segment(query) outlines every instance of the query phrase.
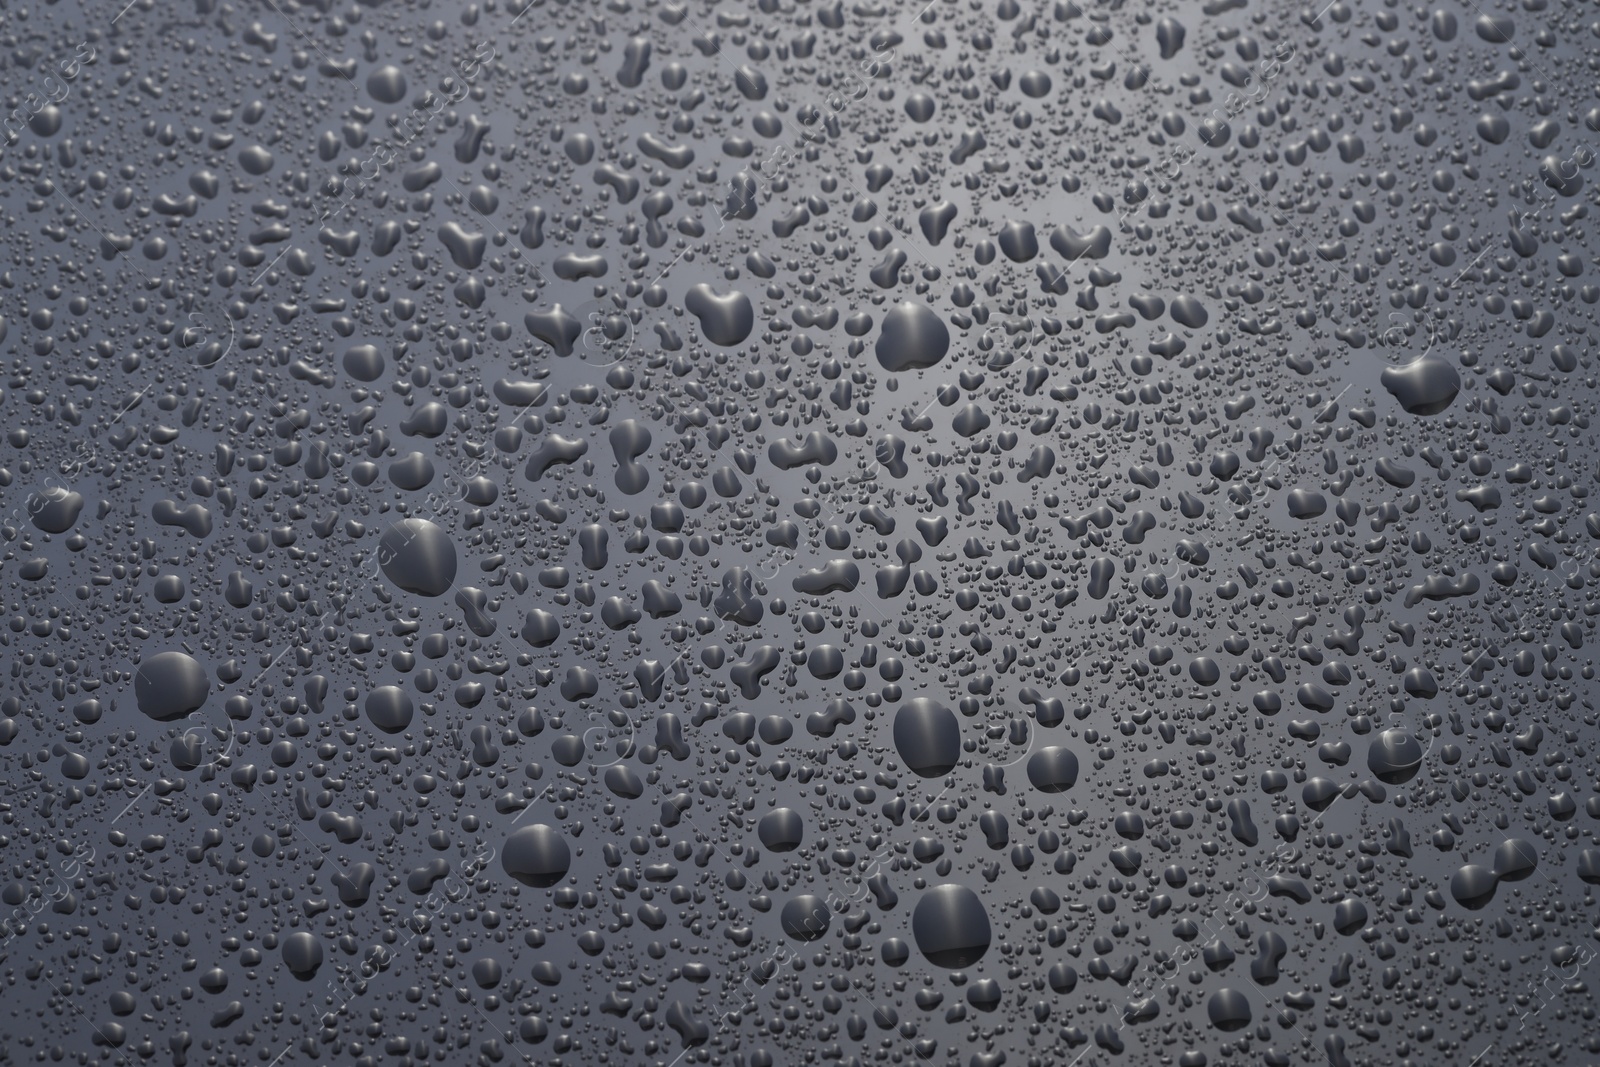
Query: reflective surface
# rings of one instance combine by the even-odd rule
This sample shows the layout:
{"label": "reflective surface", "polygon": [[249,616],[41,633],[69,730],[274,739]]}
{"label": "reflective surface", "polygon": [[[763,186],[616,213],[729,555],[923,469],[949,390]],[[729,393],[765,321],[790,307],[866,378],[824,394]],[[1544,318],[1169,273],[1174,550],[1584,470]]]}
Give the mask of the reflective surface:
{"label": "reflective surface", "polygon": [[1592,1062],[1600,769],[1594,766],[1597,559],[1594,190],[1596,16],[1579,6],[1334,5],[818,4],[135,4],[119,10],[50,5],[7,14],[4,239],[0,590],[8,681],[0,702],[0,1045],[11,1063],[957,1064],[1460,1064]]}

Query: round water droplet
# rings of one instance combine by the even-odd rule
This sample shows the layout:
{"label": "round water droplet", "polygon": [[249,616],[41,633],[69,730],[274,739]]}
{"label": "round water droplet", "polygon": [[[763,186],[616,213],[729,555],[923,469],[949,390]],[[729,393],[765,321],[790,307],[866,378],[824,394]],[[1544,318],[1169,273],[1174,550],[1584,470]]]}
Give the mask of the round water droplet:
{"label": "round water droplet", "polygon": [[825,936],[831,924],[831,911],[819,896],[809,894],[802,894],[791,899],[783,907],[780,918],[784,931],[789,937],[803,941],[818,940]]}
{"label": "round water droplet", "polygon": [[1379,780],[1387,784],[1398,785],[1408,781],[1418,773],[1422,763],[1424,753],[1421,743],[1405,729],[1387,729],[1371,742],[1368,751],[1368,767]]}
{"label": "round water droplet", "polygon": [[285,965],[293,976],[302,981],[309,981],[315,977],[324,960],[324,950],[322,944],[313,934],[303,931],[297,931],[285,937],[282,947],[282,954]]}
{"label": "round water droplet", "polygon": [[1042,749],[1029,758],[1027,769],[1028,778],[1035,788],[1047,793],[1058,793],[1067,791],[1075,784],[1079,769],[1077,757],[1067,748],[1051,746]]}
{"label": "round water droplet", "polygon": [[204,668],[192,657],[182,652],[168,651],[157,654],[141,663],[135,677],[136,702],[141,712],[158,721],[167,722],[185,717],[204,706],[209,693],[209,681]]}
{"label": "round water droplet", "polygon": [[966,886],[947,884],[933,888],[920,898],[913,913],[912,932],[919,951],[932,963],[942,968],[955,969],[967,967],[981,959],[990,945],[992,934],[988,916],[978,895]]}
{"label": "round water droplet", "polygon": [[798,848],[804,837],[805,824],[799,813],[789,808],[779,808],[763,816],[758,825],[758,835],[764,846],[773,852],[787,852]]}
{"label": "round water droplet", "polygon": [[407,91],[407,80],[400,68],[392,65],[385,65],[377,68],[370,73],[367,80],[367,89],[369,94],[381,104],[395,104],[404,99]]}
{"label": "round water droplet", "polygon": [[506,873],[525,885],[535,888],[547,888],[558,883],[566,876],[571,860],[571,850],[559,831],[545,824],[533,824],[519,829],[510,836],[500,854],[502,866]]}
{"label": "round water droplet", "polygon": [[960,725],[953,712],[930,698],[918,697],[909,701],[896,712],[893,733],[896,750],[911,770],[924,777],[939,777],[949,772],[960,758],[961,744]]}
{"label": "round water droplet", "polygon": [[396,686],[382,686],[372,691],[365,701],[365,711],[370,721],[381,730],[388,733],[399,733],[407,729],[412,721],[414,709],[410,698],[403,689]]}
{"label": "round water droplet", "polygon": [[413,518],[394,523],[384,534],[380,542],[379,561],[384,576],[404,591],[427,597],[437,597],[447,592],[454,583],[458,564],[456,547],[447,533],[430,520]]}
{"label": "round water droplet", "polygon": [[1452,895],[1459,904],[1470,909],[1481,909],[1491,902],[1496,893],[1498,879],[1491,869],[1475,864],[1468,864],[1459,868],[1451,878],[1450,887]]}
{"label": "round water droplet", "polygon": [[1212,1024],[1222,1031],[1229,1032],[1241,1029],[1249,1025],[1252,1020],[1252,1011],[1249,1000],[1241,991],[1225,987],[1214,992],[1208,1000],[1207,1009],[1208,1016]]}

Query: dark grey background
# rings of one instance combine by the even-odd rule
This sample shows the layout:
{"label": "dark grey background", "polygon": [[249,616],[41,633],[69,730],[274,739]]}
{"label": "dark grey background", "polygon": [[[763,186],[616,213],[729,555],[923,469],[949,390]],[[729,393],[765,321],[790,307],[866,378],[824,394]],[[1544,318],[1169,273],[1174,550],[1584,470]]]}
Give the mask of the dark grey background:
{"label": "dark grey background", "polygon": [[[305,5],[7,8],[4,178],[4,655],[0,1055],[8,1062],[689,1064],[1470,1063],[1595,1061],[1589,965],[1595,954],[1594,588],[1593,166],[1596,15],[1583,5],[928,5]],[[938,885],[971,888],[993,933],[981,960],[957,970],[929,959],[911,917]],[[921,778],[893,723],[916,697],[950,708],[963,748],[950,773]],[[887,314],[905,301],[929,309],[951,336],[934,366],[895,372],[877,350]],[[532,825],[567,842],[571,867],[555,885],[524,884],[506,868]],[[154,719],[175,680],[146,666],[164,651],[192,656],[208,692],[191,718]],[[1415,735],[1414,775],[1384,785],[1370,754],[1387,728]],[[364,709],[381,686],[403,688],[415,709],[406,731],[383,733]],[[647,428],[643,490],[619,482],[613,431]],[[696,287],[747,300],[749,331],[722,337]],[[1051,794],[1028,774],[1050,746],[1076,754],[1076,783]],[[560,305],[583,332],[563,353],[524,321]],[[779,807],[804,820],[799,849],[773,851],[758,828]],[[647,581],[681,598],[676,614],[611,623],[645,603]],[[586,451],[530,480],[529,459],[559,436]],[[835,458],[789,465],[772,448],[816,434]],[[1394,373],[1458,381],[1428,408]],[[733,666],[766,654],[777,663],[748,698]],[[542,648],[524,637],[529,612],[551,612],[561,636]],[[810,574],[846,560],[856,587],[818,592]],[[914,581],[882,597],[877,578],[905,552]],[[346,355],[369,344],[384,358],[371,382]],[[584,561],[584,528],[607,532],[605,562]],[[827,735],[819,718],[842,697],[855,719]],[[783,924],[825,903],[827,932]],[[894,906],[862,884],[864,868],[886,878]]]}

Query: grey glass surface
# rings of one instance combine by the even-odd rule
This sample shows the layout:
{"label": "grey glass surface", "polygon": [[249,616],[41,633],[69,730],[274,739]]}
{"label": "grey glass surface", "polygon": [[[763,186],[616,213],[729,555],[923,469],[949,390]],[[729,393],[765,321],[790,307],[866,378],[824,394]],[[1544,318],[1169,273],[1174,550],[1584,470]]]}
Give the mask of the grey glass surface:
{"label": "grey glass surface", "polygon": [[1600,608],[1594,203],[1600,13],[1584,3],[1110,3],[324,3],[131,2],[4,7],[0,417],[0,664],[0,1062],[118,1065],[495,1064],[626,1067],[1597,1064],[1594,994],[1600,860],[1594,627]]}

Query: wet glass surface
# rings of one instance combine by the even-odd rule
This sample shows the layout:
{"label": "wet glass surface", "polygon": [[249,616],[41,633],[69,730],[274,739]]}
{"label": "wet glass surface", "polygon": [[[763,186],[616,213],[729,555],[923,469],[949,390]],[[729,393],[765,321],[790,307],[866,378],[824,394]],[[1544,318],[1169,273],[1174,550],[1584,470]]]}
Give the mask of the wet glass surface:
{"label": "wet glass surface", "polygon": [[1018,3],[299,3],[135,2],[3,10],[0,538],[0,984],[0,1062],[118,1065],[508,1064],[656,1067],[1593,1063],[1600,845],[1594,632],[1600,606],[1594,192],[1600,14],[1583,4]]}

